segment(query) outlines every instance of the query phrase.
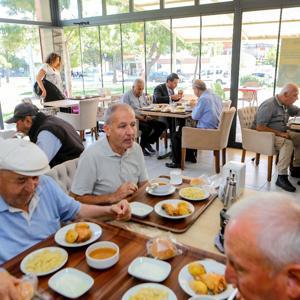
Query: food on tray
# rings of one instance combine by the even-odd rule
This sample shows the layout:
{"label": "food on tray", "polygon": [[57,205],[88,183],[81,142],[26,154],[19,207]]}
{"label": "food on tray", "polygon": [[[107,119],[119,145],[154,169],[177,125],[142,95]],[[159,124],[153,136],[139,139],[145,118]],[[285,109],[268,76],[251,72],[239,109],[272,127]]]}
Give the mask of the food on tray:
{"label": "food on tray", "polygon": [[188,188],[184,188],[180,191],[180,195],[184,198],[194,200],[200,199],[205,197],[205,191],[197,187],[186,187]]}
{"label": "food on tray", "polygon": [[201,177],[196,177],[198,178],[192,178],[190,181],[190,185],[195,186],[203,185],[205,184],[205,180]]}
{"label": "food on tray", "polygon": [[186,215],[191,213],[191,210],[188,203],[186,202],[181,201],[176,205],[174,205],[170,203],[163,203],[162,205],[162,209],[164,209],[167,214],[171,216],[179,216]]}
{"label": "food on tray", "polygon": [[166,238],[155,238],[152,243],[151,247],[150,248],[150,254],[155,258],[161,259],[162,260],[166,260],[171,258],[175,256],[177,252],[176,246],[175,245],[170,239]]}
{"label": "food on tray", "polygon": [[189,283],[189,285],[193,291],[197,294],[206,295],[208,294],[208,289],[207,287],[202,281],[198,280],[191,280]]}
{"label": "food on tray", "polygon": [[182,112],[185,112],[185,107],[183,106],[177,106],[175,110],[175,112],[180,112],[178,113]]}
{"label": "food on tray", "polygon": [[71,243],[81,243],[86,241],[90,239],[92,235],[92,232],[89,226],[89,224],[80,222],[82,223],[78,223],[73,227],[75,228],[69,229],[66,233],[65,238],[66,242]]}
{"label": "food on tray", "polygon": [[157,288],[152,288],[148,287],[150,288],[142,288],[135,294],[129,297],[129,300],[167,300],[168,298],[168,292],[164,290]]}
{"label": "food on tray", "polygon": [[89,255],[91,257],[95,259],[105,259],[109,258],[113,256],[117,253],[117,250],[113,248],[108,247],[104,247],[102,248],[97,248],[90,252]]}
{"label": "food on tray", "polygon": [[47,249],[33,255],[31,258],[29,258],[27,263],[25,267],[25,271],[28,273],[44,273],[49,272],[57,267],[62,264],[65,259],[65,255],[62,254],[60,250],[51,251]]}
{"label": "food on tray", "polygon": [[[193,291],[197,294],[218,294],[222,292],[227,288],[227,284],[224,275],[222,275],[215,273],[211,272],[207,273],[205,268],[202,264],[197,262],[193,262],[188,265],[188,270],[190,274],[193,278],[189,283],[190,286]],[[204,287],[205,285],[206,289]]]}

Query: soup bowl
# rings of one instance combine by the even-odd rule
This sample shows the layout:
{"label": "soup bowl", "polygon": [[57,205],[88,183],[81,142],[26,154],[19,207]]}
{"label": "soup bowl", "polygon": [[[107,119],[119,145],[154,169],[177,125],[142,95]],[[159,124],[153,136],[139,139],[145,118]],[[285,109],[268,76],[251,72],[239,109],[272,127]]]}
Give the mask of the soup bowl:
{"label": "soup bowl", "polygon": [[91,267],[98,269],[105,269],[110,267],[117,263],[119,260],[119,249],[118,245],[112,242],[106,241],[102,241],[93,244],[88,247],[85,253],[86,257],[87,264]]}
{"label": "soup bowl", "polygon": [[157,178],[152,180],[151,179],[150,185],[150,189],[157,193],[165,193],[169,191],[171,187],[170,182],[170,180],[166,178]]}

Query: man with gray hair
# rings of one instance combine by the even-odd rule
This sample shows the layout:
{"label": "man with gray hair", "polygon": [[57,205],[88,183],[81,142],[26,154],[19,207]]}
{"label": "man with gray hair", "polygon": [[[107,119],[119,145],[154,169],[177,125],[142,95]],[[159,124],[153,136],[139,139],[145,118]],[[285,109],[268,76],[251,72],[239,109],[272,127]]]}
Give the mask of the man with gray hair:
{"label": "man with gray hair", "polygon": [[227,258],[227,262],[225,275],[227,283],[231,283],[238,288],[240,296],[238,299],[264,300],[275,300],[300,299],[300,205],[296,200],[285,194],[273,193],[262,193],[257,196],[242,200],[233,205],[229,211],[230,219],[225,231],[225,251]]}
{"label": "man with gray hair", "polygon": [[300,116],[300,108],[292,104],[298,99],[299,90],[297,85],[293,83],[287,83],[282,89],[279,94],[272,97],[263,102],[258,108],[252,127],[254,129],[260,131],[271,132],[275,134],[275,149],[279,151],[279,157],[277,165],[278,175],[276,185],[289,192],[295,192],[296,188],[292,185],[288,179],[288,168],[290,164],[292,155],[294,150],[294,157],[293,166],[290,168],[291,176],[300,178],[300,133],[289,130],[287,124],[290,116]]}
{"label": "man with gray hair", "polygon": [[84,151],[80,157],[77,169],[71,187],[71,195],[76,199],[82,202],[92,204],[108,204],[115,203],[130,196],[137,191],[138,187],[146,183],[148,179],[143,153],[140,146],[135,142],[136,130],[136,121],[134,111],[128,104],[119,103],[109,107],[106,112],[104,130],[106,135]]}
{"label": "man with gray hair", "polygon": [[166,128],[166,124],[149,116],[145,116],[141,115],[139,111],[142,107],[147,106],[146,98],[143,92],[144,88],[144,81],[141,79],[136,79],[131,90],[124,94],[121,100],[122,103],[126,103],[132,107],[135,112],[136,119],[139,121],[139,130],[142,131],[140,144],[142,148],[144,156],[148,156],[155,152],[151,145],[156,142],[162,133]]}
{"label": "man with gray hair", "polygon": [[[220,117],[222,110],[222,102],[221,98],[206,88],[206,83],[199,79],[193,80],[193,88],[194,94],[198,97],[198,101],[192,112],[192,119],[197,120],[197,128],[212,129],[218,128]],[[172,142],[172,157],[173,161],[170,163],[166,163],[166,166],[170,168],[179,168],[181,159],[181,136],[182,134],[180,130],[174,134]],[[196,151],[188,149],[187,154],[186,160],[190,160],[192,162],[196,162]]]}
{"label": "man with gray hair", "polygon": [[23,251],[53,234],[60,228],[62,222],[67,222],[79,218],[96,218],[102,216],[109,216],[118,219],[126,220],[130,218],[130,208],[128,202],[124,200],[117,204],[102,207],[94,205],[90,205],[82,204],[65,194],[53,179],[48,176],[42,176],[49,171],[48,159],[46,155],[38,146],[31,142],[21,139],[7,139],[5,140],[0,140],[0,222],[2,229],[0,235],[0,264],[1,264]]}

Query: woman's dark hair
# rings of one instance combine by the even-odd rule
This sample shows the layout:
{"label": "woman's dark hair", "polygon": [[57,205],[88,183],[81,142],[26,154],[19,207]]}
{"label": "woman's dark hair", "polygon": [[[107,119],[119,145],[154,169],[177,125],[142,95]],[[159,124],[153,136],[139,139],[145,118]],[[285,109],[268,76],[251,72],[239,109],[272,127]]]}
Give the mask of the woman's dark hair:
{"label": "woman's dark hair", "polygon": [[59,58],[60,63],[61,61],[61,56],[56,53],[53,52],[49,54],[45,62],[45,63],[50,64],[57,58]]}

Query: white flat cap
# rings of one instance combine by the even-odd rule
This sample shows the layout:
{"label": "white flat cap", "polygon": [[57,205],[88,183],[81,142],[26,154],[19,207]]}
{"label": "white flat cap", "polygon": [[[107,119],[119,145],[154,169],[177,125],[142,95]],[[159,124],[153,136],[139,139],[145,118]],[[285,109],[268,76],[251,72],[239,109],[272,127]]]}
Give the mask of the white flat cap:
{"label": "white flat cap", "polygon": [[13,139],[0,139],[0,170],[8,170],[22,175],[29,176],[39,176],[44,174],[50,170],[48,159],[46,155],[38,146],[31,142],[21,139],[11,138]]}

